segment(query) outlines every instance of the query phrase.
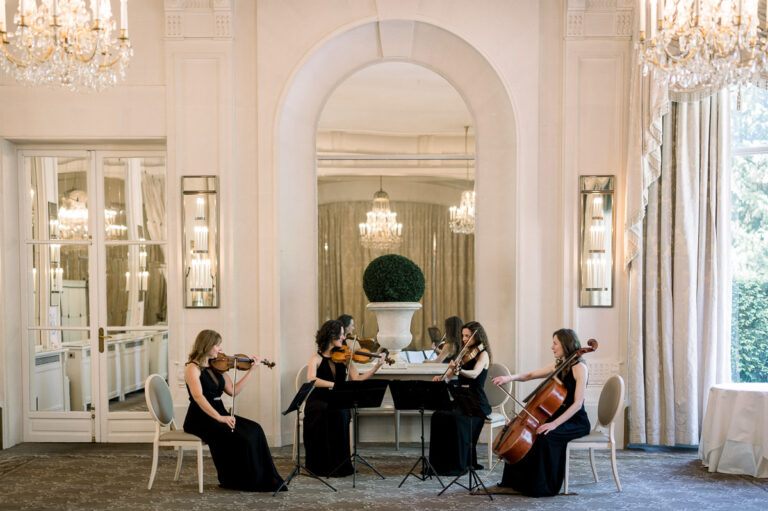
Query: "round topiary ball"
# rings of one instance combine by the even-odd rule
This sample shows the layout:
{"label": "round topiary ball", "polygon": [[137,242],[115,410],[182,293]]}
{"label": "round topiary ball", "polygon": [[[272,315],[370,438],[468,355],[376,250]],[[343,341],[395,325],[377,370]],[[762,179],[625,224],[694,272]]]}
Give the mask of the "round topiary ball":
{"label": "round topiary ball", "polygon": [[396,254],[387,254],[374,259],[367,267],[363,276],[363,288],[369,302],[417,302],[422,298],[425,287],[425,279],[422,271],[416,264],[407,258]]}

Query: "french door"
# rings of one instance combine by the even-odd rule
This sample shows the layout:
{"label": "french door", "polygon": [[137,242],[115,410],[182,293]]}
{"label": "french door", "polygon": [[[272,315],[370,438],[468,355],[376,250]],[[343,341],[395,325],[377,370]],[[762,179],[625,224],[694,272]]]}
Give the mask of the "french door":
{"label": "french door", "polygon": [[19,153],[21,204],[20,224],[23,321],[24,441],[134,441],[147,439],[152,428],[142,389],[148,374],[157,373],[168,379],[166,178],[165,153],[155,151],[25,150]]}

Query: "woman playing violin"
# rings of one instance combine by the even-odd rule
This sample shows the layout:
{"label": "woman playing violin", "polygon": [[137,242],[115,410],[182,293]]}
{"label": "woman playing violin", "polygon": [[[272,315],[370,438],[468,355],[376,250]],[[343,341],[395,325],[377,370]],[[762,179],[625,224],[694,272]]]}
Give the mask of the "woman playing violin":
{"label": "woman playing violin", "polygon": [[[529,496],[552,496],[559,492],[563,482],[565,469],[565,457],[567,444],[570,440],[589,434],[590,424],[583,405],[587,382],[587,366],[578,358],[576,363],[560,372],[558,376],[566,388],[566,397],[561,407],[543,424],[538,427],[536,440],[528,453],[516,464],[505,464],[502,480],[499,487],[508,488]],[[493,384],[500,385],[513,381],[525,381],[545,377],[553,371],[559,362],[566,359],[582,347],[576,333],[569,329],[561,329],[554,332],[551,347],[556,363],[532,372],[494,378]]]}
{"label": "woman playing violin", "polygon": [[275,491],[283,482],[274,465],[264,433],[259,424],[246,418],[228,414],[221,400],[222,392],[234,397],[241,391],[245,382],[261,361],[260,357],[251,356],[254,362],[234,386],[229,374],[216,372],[210,365],[210,360],[215,359],[221,350],[221,335],[212,330],[203,330],[197,336],[185,367],[185,379],[190,401],[183,427],[186,432],[196,435],[209,445],[212,457],[217,470],[220,487],[245,491]]}
{"label": "woman playing violin", "polygon": [[342,323],[336,320],[329,320],[324,323],[316,334],[317,352],[310,357],[308,364],[307,381],[314,381],[314,389],[307,399],[304,422],[304,441],[306,449],[306,465],[309,470],[320,476],[344,476],[352,474],[353,468],[350,462],[349,442],[349,429],[350,415],[349,410],[335,410],[328,407],[329,395],[336,383],[346,381],[348,372],[351,380],[365,380],[375,373],[384,362],[384,357],[378,358],[372,368],[365,373],[359,374],[354,365],[350,364],[348,371],[346,363],[332,361],[331,352],[334,347],[339,348],[343,346],[345,334]]}
{"label": "woman playing violin", "polygon": [[[458,475],[465,469],[470,461],[475,469],[482,468],[477,462],[476,446],[484,423],[484,418],[464,416],[456,410],[434,412],[431,419],[430,446],[429,461],[439,475]],[[457,374],[458,378],[455,384],[471,389],[486,416],[492,412],[483,388],[490,362],[490,348],[486,334],[481,324],[477,322],[469,322],[461,328],[461,339],[462,347],[468,347],[462,360],[451,360],[446,375],[434,377],[434,382]],[[467,444],[472,441],[472,460],[467,459],[468,453]]]}

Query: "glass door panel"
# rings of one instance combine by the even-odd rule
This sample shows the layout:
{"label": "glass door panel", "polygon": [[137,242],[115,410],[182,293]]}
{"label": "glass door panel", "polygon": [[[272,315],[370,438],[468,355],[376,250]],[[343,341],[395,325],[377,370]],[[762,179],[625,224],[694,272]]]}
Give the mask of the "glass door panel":
{"label": "glass door panel", "polygon": [[[165,156],[156,155],[134,156],[129,157],[98,153],[97,167],[103,169],[103,187],[104,213],[102,230],[104,253],[103,266],[104,300],[99,325],[105,325],[107,356],[104,369],[108,383],[107,406],[112,421],[133,417],[129,412],[147,412],[143,389],[147,376],[156,373],[168,380],[167,284],[166,197]],[[103,433],[108,439],[111,435],[108,427]]]}

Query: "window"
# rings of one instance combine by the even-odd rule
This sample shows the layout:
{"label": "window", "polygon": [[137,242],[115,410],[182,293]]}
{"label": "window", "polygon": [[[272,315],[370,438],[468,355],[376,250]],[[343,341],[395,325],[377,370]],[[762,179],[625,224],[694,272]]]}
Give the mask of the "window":
{"label": "window", "polygon": [[768,90],[755,87],[732,91],[731,132],[732,166],[731,183],[732,205],[731,223],[732,253],[731,257],[732,285],[732,380],[736,382],[768,382]]}

